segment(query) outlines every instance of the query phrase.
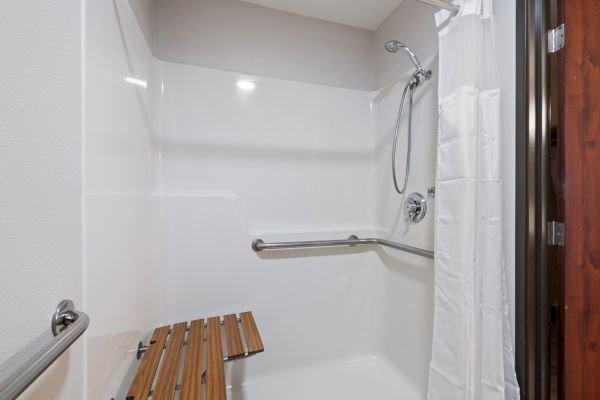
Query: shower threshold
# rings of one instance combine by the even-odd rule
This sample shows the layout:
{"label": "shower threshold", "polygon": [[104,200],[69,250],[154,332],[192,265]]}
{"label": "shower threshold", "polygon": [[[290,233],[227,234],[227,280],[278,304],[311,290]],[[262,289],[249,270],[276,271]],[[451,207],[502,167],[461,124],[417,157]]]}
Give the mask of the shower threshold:
{"label": "shower threshold", "polygon": [[[423,400],[425,395],[408,376],[391,364],[378,358],[368,356],[349,361],[329,361],[318,364],[306,366],[260,378],[246,383],[229,385],[227,389],[229,400],[329,400],[333,399],[354,400],[374,399],[383,400]],[[236,364],[227,372],[234,378],[228,382],[236,382]]]}

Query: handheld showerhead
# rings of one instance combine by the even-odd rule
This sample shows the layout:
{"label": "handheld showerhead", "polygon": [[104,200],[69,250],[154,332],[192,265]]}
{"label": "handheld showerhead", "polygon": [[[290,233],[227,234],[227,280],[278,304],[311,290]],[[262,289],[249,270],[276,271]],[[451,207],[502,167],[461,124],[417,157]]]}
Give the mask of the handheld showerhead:
{"label": "handheld showerhead", "polygon": [[[405,86],[399,108],[396,122],[392,152],[392,176],[395,189],[399,194],[404,194],[407,187],[410,170],[412,131],[412,119],[413,97],[414,92],[420,85],[422,81],[431,79],[432,73],[430,70],[424,70],[415,54],[408,46],[401,42],[396,40],[392,40],[385,43],[386,50],[391,53],[396,53],[401,49],[405,51],[409,56],[416,69],[409,78]],[[396,173],[396,152],[402,113],[407,92],[409,96],[408,138],[407,143],[406,163],[404,179],[402,189],[398,184]]]}
{"label": "handheld showerhead", "polygon": [[391,40],[385,43],[385,47],[388,52],[394,53],[398,51],[401,47],[405,47],[405,46],[402,42],[395,40]]}
{"label": "handheld showerhead", "polygon": [[419,60],[415,53],[405,44],[397,40],[391,40],[387,42],[386,41],[385,46],[386,50],[391,53],[396,53],[401,49],[405,51],[409,56],[416,69],[411,78],[411,85],[419,86],[422,80],[428,80],[431,78],[432,74],[430,70],[424,70],[421,65]]}
{"label": "handheld showerhead", "polygon": [[395,53],[401,49],[405,51],[409,56],[411,60],[415,66],[418,70],[423,70],[419,61],[415,53],[405,44],[397,40],[389,40],[385,45],[386,50],[391,53]]}

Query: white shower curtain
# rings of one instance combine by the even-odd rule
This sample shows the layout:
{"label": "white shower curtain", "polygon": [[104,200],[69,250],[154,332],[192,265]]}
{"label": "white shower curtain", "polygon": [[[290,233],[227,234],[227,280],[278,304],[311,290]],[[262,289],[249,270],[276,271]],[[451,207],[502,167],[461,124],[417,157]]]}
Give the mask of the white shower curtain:
{"label": "white shower curtain", "polygon": [[503,246],[502,188],[500,139],[503,132],[500,125],[500,91],[497,77],[492,10],[492,0],[465,0],[454,2],[462,7],[459,14],[453,17],[445,10],[436,15],[439,32],[439,121],[436,180],[434,330],[428,392],[428,400],[492,400],[519,399],[519,390],[514,369],[514,354],[512,349]]}

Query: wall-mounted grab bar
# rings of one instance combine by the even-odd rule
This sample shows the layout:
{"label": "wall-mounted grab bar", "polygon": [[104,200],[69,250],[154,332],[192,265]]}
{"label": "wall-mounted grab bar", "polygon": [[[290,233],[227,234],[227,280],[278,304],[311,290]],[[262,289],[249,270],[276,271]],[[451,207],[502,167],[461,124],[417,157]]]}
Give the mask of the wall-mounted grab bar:
{"label": "wall-mounted grab bar", "polygon": [[56,309],[52,319],[51,329],[55,337],[42,348],[33,355],[10,375],[0,382],[0,400],[14,400],[26,389],[74,342],[84,333],[89,324],[89,318],[85,313],[75,310],[73,302],[69,300],[64,300],[59,303]]}
{"label": "wall-mounted grab bar", "polygon": [[371,245],[376,244],[392,248],[413,254],[432,259],[434,258],[434,252],[386,240],[385,239],[371,238],[360,239],[355,235],[351,235],[348,239],[340,240],[297,241],[293,242],[277,242],[267,243],[260,239],[255,239],[252,243],[252,247],[253,251],[273,250],[285,249],[304,248],[335,247],[344,246]]}

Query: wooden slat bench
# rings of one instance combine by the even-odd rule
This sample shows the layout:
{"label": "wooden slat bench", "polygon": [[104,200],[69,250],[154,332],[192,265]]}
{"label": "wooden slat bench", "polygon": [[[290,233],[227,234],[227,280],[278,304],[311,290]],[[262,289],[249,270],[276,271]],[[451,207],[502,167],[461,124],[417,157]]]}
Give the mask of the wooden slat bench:
{"label": "wooden slat bench", "polygon": [[[142,347],[139,351],[144,353],[126,398],[128,400],[159,400],[174,399],[177,390],[180,391],[179,400],[227,400],[224,366],[225,361],[244,358],[265,350],[253,316],[251,312],[239,313],[239,318],[234,314],[224,315],[223,320],[219,317],[195,320],[188,326],[186,322],[155,328],[148,347]],[[221,326],[224,326],[225,339],[222,343]],[[223,346],[225,342],[228,356],[224,356]],[[183,365],[183,373],[180,375],[180,365]],[[243,333],[245,345],[240,332],[240,326]],[[201,397],[203,385],[205,396]]]}

